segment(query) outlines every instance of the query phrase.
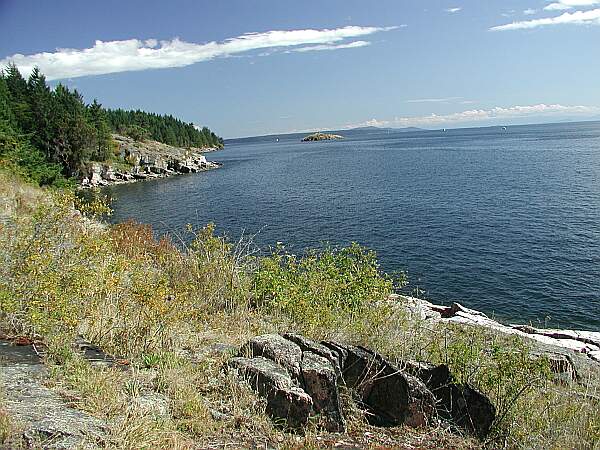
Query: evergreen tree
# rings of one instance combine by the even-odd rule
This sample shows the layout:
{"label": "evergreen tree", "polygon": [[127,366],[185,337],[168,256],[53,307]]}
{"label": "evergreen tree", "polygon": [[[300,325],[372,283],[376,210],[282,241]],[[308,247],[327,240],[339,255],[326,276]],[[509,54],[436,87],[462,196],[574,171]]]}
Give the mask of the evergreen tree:
{"label": "evergreen tree", "polygon": [[17,68],[14,64],[10,64],[6,69],[4,77],[10,96],[10,105],[17,122],[17,125],[22,132],[29,133],[32,129],[31,113],[28,99],[28,94],[27,83]]}
{"label": "evergreen tree", "polygon": [[75,89],[72,93],[65,85],[59,84],[53,92],[54,104],[53,104],[55,116],[52,125],[52,143],[51,156],[52,160],[61,163],[68,174],[75,174],[79,172],[83,163],[89,160],[97,145],[95,128],[88,122],[87,110],[81,96]]}
{"label": "evergreen tree", "polygon": [[52,136],[50,124],[52,120],[53,106],[52,94],[50,88],[47,86],[45,77],[36,66],[32,72],[28,80],[27,85],[28,101],[30,113],[30,122],[33,134],[32,143],[46,154],[50,158]]}
{"label": "evergreen tree", "polygon": [[95,98],[93,103],[87,107],[91,123],[95,130],[96,146],[92,155],[92,159],[100,161],[106,160],[110,158],[111,134],[105,111],[100,103],[99,104]]}
{"label": "evergreen tree", "polygon": [[118,110],[107,110],[107,116],[111,127],[114,132],[127,135],[137,140],[148,138],[174,146],[185,147],[223,147],[223,140],[205,127],[200,131],[191,123],[186,123],[169,115],[159,115],[138,110],[132,111]]}
{"label": "evergreen tree", "polygon": [[16,130],[17,126],[17,122],[12,110],[10,97],[9,90],[3,75],[0,73],[0,133],[4,131],[5,132],[12,131]]}

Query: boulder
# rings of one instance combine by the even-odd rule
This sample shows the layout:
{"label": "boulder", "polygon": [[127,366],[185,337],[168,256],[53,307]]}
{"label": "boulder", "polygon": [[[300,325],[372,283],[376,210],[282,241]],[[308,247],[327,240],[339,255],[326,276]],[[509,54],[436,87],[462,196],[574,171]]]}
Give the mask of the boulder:
{"label": "boulder", "polygon": [[337,432],[345,432],[345,422],[341,408],[338,388],[337,383],[337,374],[331,361],[324,357],[311,352],[304,352],[302,358],[301,369],[302,381],[304,389],[311,397],[313,402],[315,412],[320,413],[325,419],[325,427],[328,431]]}
{"label": "boulder", "polygon": [[405,378],[408,384],[408,409],[404,419],[405,424],[415,428],[435,425],[438,421],[436,399],[433,394],[421,380],[410,375],[404,374]]}
{"label": "boulder", "polygon": [[229,363],[232,368],[236,369],[241,376],[249,382],[253,389],[267,400],[266,412],[273,420],[285,423],[288,427],[297,429],[306,425],[313,410],[313,400],[307,393],[296,385],[286,370],[274,362],[263,357],[246,358],[242,357],[235,357]]}
{"label": "boulder", "polygon": [[150,166],[150,170],[152,173],[159,174],[165,174],[167,171],[167,169],[163,167],[157,166]]}
{"label": "boulder", "polygon": [[98,186],[103,184],[103,180],[100,173],[96,172],[93,172],[89,180],[89,184],[93,186]]}
{"label": "boulder", "polygon": [[277,420],[283,420],[290,428],[298,428],[306,424],[311,414],[315,413],[321,415],[326,429],[333,432],[345,431],[345,422],[340,403],[339,387],[342,382],[352,393],[359,406],[365,410],[368,422],[376,426],[396,426],[404,424],[412,427],[435,426],[441,417],[453,425],[482,438],[489,432],[496,416],[495,408],[487,397],[469,385],[456,383],[447,365],[435,365],[408,361],[398,367],[379,354],[364,347],[348,345],[331,341],[316,343],[300,335],[288,333],[282,336],[274,334],[258,336],[247,342],[240,351],[240,355],[229,362],[254,388],[260,395],[267,399],[267,413]]}
{"label": "boulder", "polygon": [[572,358],[569,354],[556,351],[536,351],[531,352],[531,357],[535,359],[543,358],[547,360],[549,369],[555,376],[555,380],[564,383],[569,383],[576,381],[580,378]]}
{"label": "boulder", "polygon": [[253,357],[262,356],[278,364],[288,371],[291,376],[297,380],[300,376],[301,371],[300,367],[302,359],[302,350],[298,345],[277,334],[267,334],[252,338],[240,350],[241,355]]}
{"label": "boulder", "polygon": [[310,340],[298,334],[292,333],[286,333],[282,335],[285,339],[297,344],[303,352],[310,352],[325,358],[332,364],[336,373],[339,382],[343,382],[341,375],[341,368],[338,356],[334,352],[324,345]]}

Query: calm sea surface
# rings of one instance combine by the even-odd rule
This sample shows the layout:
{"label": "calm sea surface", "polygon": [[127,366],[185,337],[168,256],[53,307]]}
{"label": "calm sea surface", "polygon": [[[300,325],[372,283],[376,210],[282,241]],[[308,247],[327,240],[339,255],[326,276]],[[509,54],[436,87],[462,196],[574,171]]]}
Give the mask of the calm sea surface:
{"label": "calm sea surface", "polygon": [[153,225],[158,234],[183,231],[186,222],[200,225],[215,221],[219,231],[235,239],[244,233],[258,233],[256,243],[267,248],[280,240],[295,251],[328,243],[343,245],[356,241],[377,251],[384,271],[406,270],[414,287],[426,290],[426,297],[441,304],[456,301],[508,321],[593,330],[600,330],[600,122],[571,124],[501,127],[408,133],[380,131],[348,132],[344,141],[301,143],[298,135],[264,137],[229,141],[225,150],[207,155],[211,159],[225,163],[219,170],[109,188],[108,192],[115,199],[113,220],[120,221],[130,218]]}

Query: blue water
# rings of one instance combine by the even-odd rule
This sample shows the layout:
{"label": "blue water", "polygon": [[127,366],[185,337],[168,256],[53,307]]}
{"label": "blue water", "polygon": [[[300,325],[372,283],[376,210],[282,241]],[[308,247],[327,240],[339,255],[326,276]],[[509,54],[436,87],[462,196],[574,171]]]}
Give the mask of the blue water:
{"label": "blue water", "polygon": [[116,222],[131,218],[151,224],[158,233],[182,231],[186,223],[200,225],[212,221],[233,239],[244,233],[258,233],[254,242],[265,247],[281,241],[296,251],[328,242],[343,245],[355,241],[376,250],[385,271],[406,270],[413,287],[425,290],[427,298],[440,303],[456,301],[507,321],[594,330],[600,330],[600,122],[509,127],[505,132],[499,127],[431,132],[349,132],[343,141],[301,143],[297,135],[256,138],[229,141],[225,150],[208,155],[225,166],[214,171],[110,188]]}

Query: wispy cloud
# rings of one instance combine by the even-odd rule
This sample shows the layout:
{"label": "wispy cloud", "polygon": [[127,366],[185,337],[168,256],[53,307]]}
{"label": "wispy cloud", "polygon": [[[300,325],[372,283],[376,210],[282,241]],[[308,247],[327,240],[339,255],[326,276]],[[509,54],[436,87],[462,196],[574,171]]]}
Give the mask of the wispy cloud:
{"label": "wispy cloud", "polygon": [[305,51],[363,47],[366,41],[357,41],[343,45],[344,40],[391,30],[397,27],[373,27],[347,26],[335,29],[326,29],[278,30],[259,33],[249,33],[220,42],[196,43],[185,42],[177,38],[165,41],[132,39],[117,41],[96,41],[93,47],[82,49],[58,49],[54,52],[46,52],[29,55],[16,54],[0,60],[0,68],[14,62],[24,74],[28,74],[35,66],[39,67],[49,80],[153,69],[182,67],[220,57],[230,56],[249,51],[302,46],[310,45]]}
{"label": "wispy cloud", "polygon": [[456,13],[462,10],[462,7],[451,7],[453,8],[449,8],[445,9],[446,12],[451,13]]}
{"label": "wispy cloud", "polygon": [[594,10],[582,11],[578,11],[571,13],[565,13],[557,17],[545,18],[514,22],[509,24],[501,25],[490,28],[493,31],[504,31],[524,29],[529,29],[546,26],[566,24],[589,25],[600,25],[600,9],[592,9]]}
{"label": "wispy cloud", "polygon": [[407,117],[398,117],[388,120],[372,119],[359,124],[348,125],[347,128],[366,126],[391,127],[441,127],[462,124],[474,124],[482,122],[497,120],[504,120],[533,117],[555,118],[568,115],[569,116],[589,117],[600,112],[600,107],[586,106],[566,106],[558,104],[537,104],[539,105],[503,107],[497,107],[490,109],[475,109],[443,115],[433,114],[425,116]]}
{"label": "wispy cloud", "polygon": [[571,9],[575,7],[590,7],[595,5],[600,4],[600,0],[558,0],[544,7],[544,10],[566,10]]}
{"label": "wispy cloud", "polygon": [[414,99],[406,100],[406,103],[442,103],[449,102],[462,99],[462,97],[446,97],[444,98],[432,98]]}
{"label": "wispy cloud", "polygon": [[336,45],[332,44],[325,44],[310,46],[301,47],[286,51],[286,53],[297,52],[324,51],[327,51],[344,49],[348,49],[364,47],[370,45],[371,43],[367,41],[355,41],[349,43]]}
{"label": "wispy cloud", "polygon": [[530,8],[529,8],[523,11],[524,16],[525,15],[533,15],[537,13],[537,10]]}

